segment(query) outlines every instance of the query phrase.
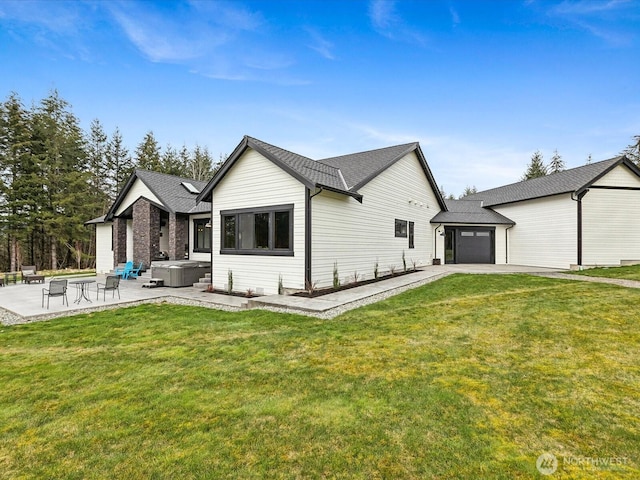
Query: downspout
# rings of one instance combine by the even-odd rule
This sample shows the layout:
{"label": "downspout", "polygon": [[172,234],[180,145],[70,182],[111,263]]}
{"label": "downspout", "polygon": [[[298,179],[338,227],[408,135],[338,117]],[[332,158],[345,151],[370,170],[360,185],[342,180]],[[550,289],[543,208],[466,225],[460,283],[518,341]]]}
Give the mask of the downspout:
{"label": "downspout", "polygon": [[305,266],[304,285],[306,289],[313,284],[312,279],[312,254],[311,256],[312,248],[312,216],[311,199],[322,192],[322,188],[312,195],[309,187],[305,187]]}
{"label": "downspout", "polygon": [[588,191],[588,189],[576,195],[575,196],[575,192],[571,192],[571,199],[577,202],[577,266],[580,267],[582,266],[583,241],[582,228],[583,224],[582,213],[582,199]]}
{"label": "downspout", "polygon": [[437,255],[437,235],[438,227],[439,229],[442,225],[442,223],[440,223],[436,228],[434,231],[434,259],[438,258]]}
{"label": "downspout", "polygon": [[508,234],[508,230],[509,230],[515,226],[516,225],[511,225],[505,229],[505,264],[507,264],[509,263],[508,256],[508,247],[509,243],[508,241],[509,237]]}

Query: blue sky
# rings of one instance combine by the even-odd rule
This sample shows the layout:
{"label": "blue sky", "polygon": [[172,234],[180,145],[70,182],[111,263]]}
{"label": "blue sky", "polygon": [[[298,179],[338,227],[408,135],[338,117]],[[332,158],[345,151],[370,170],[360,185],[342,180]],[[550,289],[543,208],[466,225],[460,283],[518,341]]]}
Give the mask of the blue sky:
{"label": "blue sky", "polygon": [[640,132],[640,2],[631,0],[539,1],[376,0],[350,1],[327,0],[138,2],[128,1],[0,1],[0,95],[16,91],[27,105],[44,98],[55,87],[87,128],[94,117],[100,120],[109,134],[118,126],[132,151],[150,129],[162,145],[207,146],[213,154],[230,153],[246,134],[315,159],[415,141],[419,141],[438,183],[457,195],[469,184],[484,189],[519,180],[533,152],[539,148],[547,162],[556,148],[569,167],[583,165],[590,153],[595,161],[615,156]]}

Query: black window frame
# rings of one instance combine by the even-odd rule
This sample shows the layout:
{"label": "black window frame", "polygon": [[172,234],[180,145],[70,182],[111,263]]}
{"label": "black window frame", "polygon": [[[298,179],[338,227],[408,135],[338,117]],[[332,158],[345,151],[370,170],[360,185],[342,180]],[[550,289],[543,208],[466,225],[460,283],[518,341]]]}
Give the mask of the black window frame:
{"label": "black window frame", "polygon": [[[220,223],[221,227],[220,238],[220,254],[227,255],[252,255],[275,256],[294,256],[294,240],[293,236],[294,226],[294,204],[286,204],[284,205],[279,205],[229,210],[220,211]],[[263,215],[267,213],[269,217],[268,228],[268,248],[240,248],[240,215]],[[288,231],[288,242],[289,246],[286,248],[276,248],[276,213],[288,213],[289,222]],[[234,218],[234,248],[225,247],[225,227],[228,219]],[[278,240],[282,240],[281,236]]]}
{"label": "black window frame", "polygon": [[[193,220],[193,253],[211,253],[212,237],[210,218],[197,218]],[[206,248],[198,246],[198,225],[202,225],[205,237],[205,239],[208,231],[209,239],[209,248]]]}
{"label": "black window frame", "polygon": [[410,249],[414,249],[415,247],[415,222],[409,220],[408,225],[408,248]]}
{"label": "black window frame", "polygon": [[408,234],[408,224],[407,220],[395,219],[395,237],[398,238],[407,238]]}

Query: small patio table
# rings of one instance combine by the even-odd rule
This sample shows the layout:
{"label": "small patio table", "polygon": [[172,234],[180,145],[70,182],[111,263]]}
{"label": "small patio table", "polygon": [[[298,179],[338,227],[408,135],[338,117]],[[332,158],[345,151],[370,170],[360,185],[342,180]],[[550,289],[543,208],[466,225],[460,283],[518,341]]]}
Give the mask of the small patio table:
{"label": "small patio table", "polygon": [[89,284],[97,282],[94,280],[87,279],[83,280],[79,280],[70,282],[70,284],[76,285],[76,299],[73,303],[80,304],[83,298],[90,303],[92,303],[88,295],[89,291]]}

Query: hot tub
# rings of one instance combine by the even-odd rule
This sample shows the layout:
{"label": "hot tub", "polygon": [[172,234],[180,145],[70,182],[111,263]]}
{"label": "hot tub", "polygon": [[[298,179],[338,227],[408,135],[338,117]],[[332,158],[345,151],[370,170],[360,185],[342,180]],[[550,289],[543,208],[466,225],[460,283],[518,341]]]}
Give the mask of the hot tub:
{"label": "hot tub", "polygon": [[211,264],[206,262],[186,261],[154,261],[151,265],[151,274],[152,278],[158,278],[164,280],[164,286],[173,287],[178,287],[191,286],[195,283],[199,282],[199,279],[205,277],[206,274],[211,272]]}

